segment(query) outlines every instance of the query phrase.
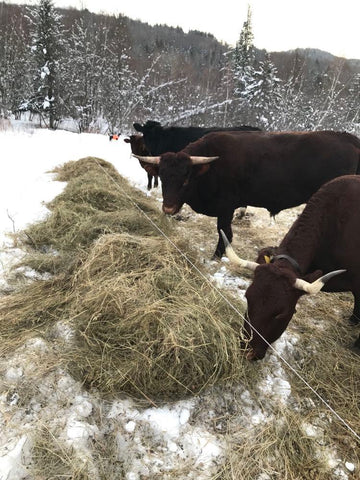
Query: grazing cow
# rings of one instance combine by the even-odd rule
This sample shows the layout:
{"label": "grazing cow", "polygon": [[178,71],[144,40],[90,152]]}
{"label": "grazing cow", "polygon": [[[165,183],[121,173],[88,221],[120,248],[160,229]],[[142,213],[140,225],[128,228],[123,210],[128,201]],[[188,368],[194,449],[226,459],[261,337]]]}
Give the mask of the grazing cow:
{"label": "grazing cow", "polygon": [[[141,135],[132,135],[128,138],[125,138],[124,141],[125,143],[129,143],[133,154],[136,155],[145,156],[149,154],[149,153],[144,143],[143,136]],[[158,187],[158,166],[154,165],[139,160],[140,165],[145,169],[147,173],[148,179],[147,189],[151,191],[153,176],[154,178],[154,188]]]}
{"label": "grazing cow", "polygon": [[[303,211],[283,239],[277,248],[262,249],[256,262],[247,262],[238,258],[228,242],[226,250],[229,260],[244,267],[254,270],[253,282],[246,291],[248,306],[248,314],[245,329],[253,336],[250,341],[251,349],[248,355],[249,359],[263,359],[269,344],[278,339],[285,330],[295,311],[295,307],[299,297],[305,293],[313,294],[322,289],[328,292],[336,292],[351,291],[354,297],[354,310],[349,320],[353,325],[360,322],[360,257],[358,253],[360,241],[360,176],[348,175],[334,179],[322,186],[311,198]],[[360,337],[354,345],[360,348]]]}
{"label": "grazing cow", "polygon": [[184,148],[190,143],[195,141],[207,134],[214,131],[260,131],[259,128],[244,125],[240,126],[226,128],[216,127],[180,127],[176,126],[164,127],[157,121],[147,121],[143,126],[138,123],[134,123],[133,125],[135,129],[143,134],[145,144],[151,155],[160,155],[166,152],[178,152]]}
{"label": "grazing cow", "polygon": [[[321,185],[338,176],[359,173],[360,149],[360,140],[355,136],[345,133],[326,131],[316,132],[282,132],[276,133],[254,132],[244,132],[240,135],[229,132],[216,132],[208,134],[177,153],[168,153],[154,157],[139,157],[140,160],[150,162],[159,166],[159,175],[162,183],[163,205],[163,212],[171,215],[178,212],[184,203],[188,204],[194,211],[217,218],[218,233],[222,229],[231,243],[232,237],[231,224],[235,208],[249,205],[266,208],[272,216],[284,209],[296,206],[306,202]],[[221,257],[224,252],[224,244],[220,232],[215,257]]]}

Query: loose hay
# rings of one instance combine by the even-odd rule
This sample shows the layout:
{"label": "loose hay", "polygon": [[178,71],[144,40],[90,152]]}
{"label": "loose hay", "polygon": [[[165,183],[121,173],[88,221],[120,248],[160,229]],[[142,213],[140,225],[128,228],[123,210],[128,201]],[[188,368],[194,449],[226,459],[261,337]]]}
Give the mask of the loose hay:
{"label": "loose hay", "polygon": [[[108,396],[124,392],[152,401],[158,399],[173,398],[200,391],[207,386],[222,381],[240,380],[243,370],[240,343],[241,319],[229,306],[167,241],[134,204],[134,201],[200,268],[195,255],[183,240],[179,239],[172,223],[162,215],[151,199],[134,189],[106,162],[91,158],[85,158],[56,169],[57,180],[67,180],[68,184],[62,193],[48,204],[50,215],[42,222],[32,225],[21,234],[20,239],[29,252],[20,265],[30,267],[40,273],[51,273],[51,279],[29,284],[0,303],[0,314],[7,319],[2,328],[15,337],[16,326],[41,328],[45,334],[57,322],[68,323],[74,332],[74,338],[61,353],[63,363],[75,377],[89,387],[95,387]],[[243,310],[242,304],[237,302],[237,308]]]}
{"label": "loose hay", "polygon": [[206,386],[220,380],[241,375],[242,363],[239,353],[239,333],[241,326],[238,318],[211,288],[200,279],[163,239],[147,239],[126,235],[115,235],[102,236],[94,245],[84,263],[77,272],[74,283],[77,298],[75,304],[77,343],[77,352],[69,351],[70,369],[76,376],[110,394],[122,391],[151,398],[180,396],[185,393],[198,392]]}

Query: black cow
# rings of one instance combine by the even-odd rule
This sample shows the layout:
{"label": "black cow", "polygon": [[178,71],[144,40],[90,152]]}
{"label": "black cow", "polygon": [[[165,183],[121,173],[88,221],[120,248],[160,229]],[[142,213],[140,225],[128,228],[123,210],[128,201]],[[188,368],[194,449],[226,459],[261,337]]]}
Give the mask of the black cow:
{"label": "black cow", "polygon": [[[130,135],[130,137],[124,139],[124,142],[130,144],[131,149],[133,154],[136,155],[145,156],[149,154],[144,142],[142,135]],[[158,166],[154,165],[139,160],[141,167],[144,168],[147,173],[148,179],[147,189],[151,191],[152,185],[152,181],[154,177],[154,188],[158,187]]]}
{"label": "black cow", "polygon": [[[359,173],[360,149],[360,140],[355,136],[345,133],[326,131],[316,132],[285,132],[281,133],[244,132],[240,135],[229,132],[216,132],[208,134],[177,153],[167,153],[157,157],[140,157],[141,160],[159,165],[159,173],[162,184],[163,202],[163,212],[171,215],[177,213],[185,202],[198,213],[216,217],[218,233],[222,228],[231,242],[232,238],[231,224],[235,208],[249,205],[266,208],[273,216],[282,210],[307,202],[313,193],[317,191],[322,184],[338,176]],[[224,252],[224,244],[219,232],[219,239],[214,256],[221,257]]]}
{"label": "black cow", "polygon": [[177,126],[163,127],[158,121],[147,121],[143,126],[138,123],[133,123],[134,129],[143,134],[145,144],[151,155],[160,155],[166,152],[178,152],[187,146],[188,144],[197,140],[208,133],[216,131],[260,131],[259,128],[244,125],[226,128],[216,127],[196,127],[192,126],[188,127],[181,127]]}
{"label": "black cow", "polygon": [[[322,289],[329,292],[352,291],[354,298],[354,307],[350,322],[354,324],[360,322],[360,257],[359,253],[360,235],[360,176],[349,175],[337,178],[325,184],[311,198],[302,213],[295,222],[278,247],[270,247],[261,251],[256,263],[243,261],[237,257],[229,243],[225,248],[230,261],[255,271],[253,282],[247,290],[248,314],[247,332],[253,334],[250,344],[252,348],[248,355],[248,359],[260,359],[264,357],[269,343],[273,342],[281,336],[292,318],[298,298],[305,293],[316,293]],[[360,348],[360,336],[355,345]]]}

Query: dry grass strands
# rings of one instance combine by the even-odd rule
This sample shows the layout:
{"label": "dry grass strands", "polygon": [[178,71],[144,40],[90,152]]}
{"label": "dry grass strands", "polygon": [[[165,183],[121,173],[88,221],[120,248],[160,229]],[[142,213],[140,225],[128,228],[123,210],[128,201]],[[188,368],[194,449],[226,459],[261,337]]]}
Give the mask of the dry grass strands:
{"label": "dry grass strands", "polygon": [[71,294],[69,277],[65,276],[58,276],[50,280],[44,281],[36,281],[22,287],[12,294],[4,297],[0,298],[0,354],[3,355],[14,350],[22,344],[29,338],[35,336],[44,336],[57,320],[68,317],[71,304],[69,297]]}
{"label": "dry grass strands", "polygon": [[232,435],[229,445],[229,450],[226,463],[222,471],[216,478],[220,480],[232,480],[239,479],[246,480],[275,478],[291,480],[307,479],[312,480],[327,480],[334,477],[329,477],[329,468],[326,461],[326,449],[323,445],[322,437],[316,441],[306,434],[306,422],[312,423],[313,419],[308,419],[285,408],[274,412],[274,417],[253,427],[250,436],[248,429],[244,432],[240,430]]}
{"label": "dry grass strands", "polygon": [[[62,361],[76,378],[88,386],[95,386],[107,396],[124,392],[152,401],[159,399],[173,398],[200,391],[209,385],[222,381],[240,379],[244,371],[239,342],[242,321],[239,317],[160,234],[134,204],[139,205],[167,235],[171,235],[174,226],[159,210],[152,200],[128,185],[107,162],[86,158],[56,169],[57,179],[69,181],[64,191],[48,204],[50,215],[42,222],[31,225],[20,237],[29,254],[20,263],[41,273],[50,272],[54,277],[27,285],[16,293],[4,299],[0,306],[0,315],[7,320],[2,326],[14,340],[17,327],[28,328],[39,327],[46,336],[48,328],[58,321],[70,324],[75,334],[75,341],[68,343],[68,349],[61,350]],[[183,240],[176,238],[177,245],[196,263],[196,256]],[[244,310],[239,301],[236,308]]]}
{"label": "dry grass strands", "polygon": [[[87,157],[74,161],[70,161],[60,166],[54,168],[51,172],[56,174],[56,180],[66,182],[72,181],[74,178],[79,177],[91,172],[95,175],[102,175],[104,171],[118,183],[120,177],[120,182],[127,183],[118,173],[115,167],[110,163],[102,159],[95,157]],[[102,173],[98,173],[102,170]]]}
{"label": "dry grass strands", "polygon": [[33,459],[32,471],[36,478],[48,478],[57,479],[70,478],[73,480],[90,480],[94,477],[94,473],[85,458],[80,458],[72,448],[68,446],[64,446],[58,439],[54,437],[46,427],[42,427],[37,433],[32,450],[32,461]]}
{"label": "dry grass strands", "polygon": [[[360,408],[359,399],[360,385],[359,354],[351,348],[359,333],[359,328],[348,324],[346,317],[350,315],[352,300],[349,294],[323,294],[317,299],[316,310],[310,301],[303,301],[303,314],[300,325],[296,320],[294,327],[301,330],[303,352],[298,358],[298,367],[306,379],[313,387],[331,406],[357,434],[360,434]],[[317,404],[317,408],[323,417],[328,417],[330,422],[329,432],[336,443],[341,454],[360,468],[359,443],[356,439],[344,426],[334,419],[330,412],[321,404]],[[310,394],[305,386],[294,379],[293,390],[301,400]],[[311,315],[310,320],[306,315],[311,308]]]}
{"label": "dry grass strands", "polygon": [[116,185],[102,170],[96,174],[92,171],[74,179],[68,183],[63,192],[46,205],[52,213],[45,221],[32,225],[25,230],[22,238],[24,242],[37,250],[45,250],[54,249],[60,252],[69,250],[75,251],[79,248],[87,247],[102,234],[120,232],[134,232],[146,236],[158,235],[151,223],[131,204],[129,197],[158,224],[163,231],[169,231],[169,222],[149,198],[130,187],[128,183],[118,175],[119,179]]}
{"label": "dry grass strands", "polygon": [[77,336],[77,348],[69,350],[69,363],[72,373],[77,377],[111,395],[122,391],[147,398],[175,398],[184,394],[198,392],[207,386],[224,379],[240,380],[243,370],[243,364],[239,349],[239,336],[241,321],[224,301],[202,281],[163,239],[145,239],[141,237],[114,234],[101,237],[95,244],[74,278],[76,328]]}

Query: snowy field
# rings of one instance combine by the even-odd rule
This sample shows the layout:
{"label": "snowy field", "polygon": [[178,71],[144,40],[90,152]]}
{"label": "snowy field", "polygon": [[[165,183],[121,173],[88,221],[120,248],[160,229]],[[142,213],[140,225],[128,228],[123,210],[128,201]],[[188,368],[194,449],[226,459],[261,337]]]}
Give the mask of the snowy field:
{"label": "snowy field", "polygon": [[[0,384],[0,480],[34,479],[28,474],[31,463],[32,431],[41,424],[52,430],[61,431],[60,440],[74,449],[80,461],[87,461],[91,466],[91,479],[101,478],[92,447],[92,439],[104,437],[111,432],[116,434],[117,446],[116,458],[123,466],[125,480],[135,480],[159,478],[196,479],[211,479],[225,459],[226,447],[222,422],[217,420],[216,405],[219,400],[193,398],[157,408],[140,409],[131,399],[122,398],[105,404],[95,395],[87,392],[65,372],[57,371],[50,374],[43,383],[39,378],[37,392],[25,408],[19,400],[16,387],[36,369],[36,365],[50,353],[52,347],[40,338],[34,338],[17,351],[0,361],[3,380]],[[10,265],[20,254],[12,245],[5,233],[21,229],[46,215],[47,211],[43,204],[61,192],[65,184],[53,181],[48,171],[59,164],[89,156],[95,156],[111,162],[119,172],[139,188],[146,192],[147,175],[136,160],[130,157],[129,146],[122,141],[109,141],[107,136],[91,134],[75,134],[62,131],[35,130],[15,128],[0,133],[2,152],[0,163],[0,276],[2,280]],[[233,393],[242,401],[242,411],[238,422],[245,432],[254,426],[273,422],[272,407],[286,405],[291,396],[291,387],[284,364],[270,351],[263,364],[263,373],[259,378],[258,393],[263,397],[256,403],[244,386],[239,386]],[[334,479],[359,478],[350,459],[338,457],[335,447],[329,447],[327,452],[329,465],[332,469]],[[213,278],[220,288],[234,288],[235,283],[245,289],[248,283],[240,278],[236,280],[227,272],[225,259]],[[275,345],[278,352],[284,356],[299,340],[285,333]],[[320,428],[304,424],[304,436],[321,438]],[[269,480],[273,478],[264,473],[254,480]],[[196,409],[196,419],[190,419]],[[216,428],[209,428],[216,421]],[[221,400],[226,404],[224,393]]]}

